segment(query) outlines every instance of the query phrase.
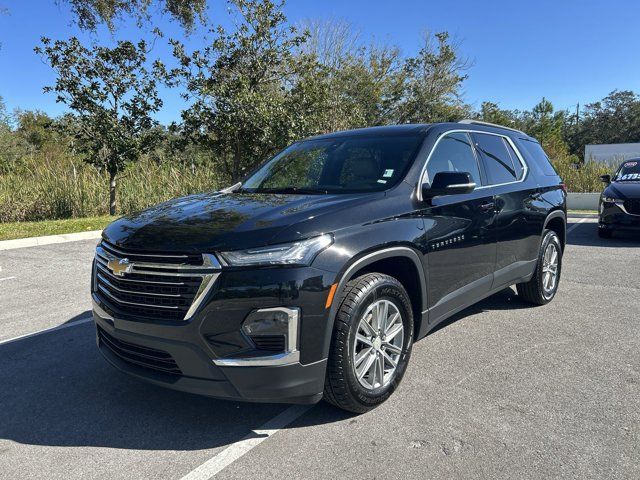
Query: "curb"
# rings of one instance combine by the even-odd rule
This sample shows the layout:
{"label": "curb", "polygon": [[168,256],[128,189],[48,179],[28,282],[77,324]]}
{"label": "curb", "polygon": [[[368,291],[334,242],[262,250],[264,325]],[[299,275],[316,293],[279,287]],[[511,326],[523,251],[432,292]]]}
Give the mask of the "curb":
{"label": "curb", "polygon": [[567,216],[569,218],[592,218],[596,219],[600,216],[596,213],[568,213]]}
{"label": "curb", "polygon": [[7,250],[61,243],[92,239],[99,239],[101,236],[102,230],[96,230],[92,231],[54,235],[0,241],[0,251]]}

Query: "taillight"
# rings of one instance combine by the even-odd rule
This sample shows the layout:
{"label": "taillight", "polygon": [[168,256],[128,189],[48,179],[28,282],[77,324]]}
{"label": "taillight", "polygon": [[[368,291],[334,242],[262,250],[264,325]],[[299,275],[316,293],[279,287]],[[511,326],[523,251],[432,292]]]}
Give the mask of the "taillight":
{"label": "taillight", "polygon": [[565,183],[561,183],[560,186],[564,193],[567,193],[567,187]]}

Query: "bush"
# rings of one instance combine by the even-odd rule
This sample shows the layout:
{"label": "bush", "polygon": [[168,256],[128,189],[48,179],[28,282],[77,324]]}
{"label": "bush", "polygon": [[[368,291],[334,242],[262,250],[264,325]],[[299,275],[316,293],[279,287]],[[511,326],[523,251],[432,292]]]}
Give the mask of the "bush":
{"label": "bush", "polygon": [[615,167],[611,165],[605,165],[597,162],[575,163],[577,157],[571,156],[565,156],[551,160],[556,170],[567,186],[568,192],[599,192],[603,190],[603,185],[599,177],[604,174],[610,174],[615,171]]}
{"label": "bush", "polygon": [[[31,160],[27,159],[20,169],[0,175],[0,222],[28,221],[96,216],[108,214],[108,175],[76,158],[48,161],[40,155]],[[159,164],[147,159],[128,167],[118,180],[118,213],[123,214],[139,210],[172,198],[193,193],[216,190],[222,183],[221,178],[212,167],[198,166],[193,172],[189,166],[178,164]]]}

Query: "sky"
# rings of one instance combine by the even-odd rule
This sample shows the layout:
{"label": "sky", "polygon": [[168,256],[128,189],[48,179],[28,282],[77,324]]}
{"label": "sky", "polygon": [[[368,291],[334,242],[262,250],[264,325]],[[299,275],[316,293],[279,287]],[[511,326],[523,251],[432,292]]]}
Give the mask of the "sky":
{"label": "sky", "polygon": [[[544,96],[559,109],[568,109],[601,99],[614,89],[640,91],[640,39],[636,27],[640,12],[640,2],[629,0],[530,0],[526,2],[495,0],[457,0],[453,1],[413,0],[402,1],[362,0],[288,0],[284,10],[292,24],[312,19],[337,19],[349,22],[362,38],[398,45],[405,55],[416,54],[424,31],[447,31],[460,42],[460,54],[472,62],[464,88],[464,100],[476,108],[486,99],[509,109],[530,109]],[[102,27],[95,35],[82,32],[73,24],[71,12],[64,0],[0,0],[0,23],[0,94],[8,108],[38,109],[55,116],[65,111],[64,105],[56,104],[54,95],[42,93],[42,88],[54,82],[53,72],[33,51],[41,36],[62,40],[74,35],[82,39],[110,43],[117,39],[149,37],[152,26],[159,26],[165,33],[166,39],[156,42],[152,55],[166,58],[170,54],[166,38],[183,38],[183,32],[177,24],[160,15],[153,15],[152,24],[139,29],[133,21],[121,21],[114,36]],[[175,91],[162,90],[165,107],[156,117],[164,124],[178,119],[183,103]],[[208,14],[211,24],[230,22],[225,3],[221,0],[211,0]],[[187,46],[198,46],[203,28],[186,40]]]}

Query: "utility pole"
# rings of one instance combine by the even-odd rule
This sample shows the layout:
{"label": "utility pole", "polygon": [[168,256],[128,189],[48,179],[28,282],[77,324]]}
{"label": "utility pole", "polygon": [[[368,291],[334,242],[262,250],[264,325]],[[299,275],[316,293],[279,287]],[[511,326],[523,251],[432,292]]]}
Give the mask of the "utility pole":
{"label": "utility pole", "polygon": [[576,127],[578,127],[579,121],[580,104],[578,103],[576,106]]}

